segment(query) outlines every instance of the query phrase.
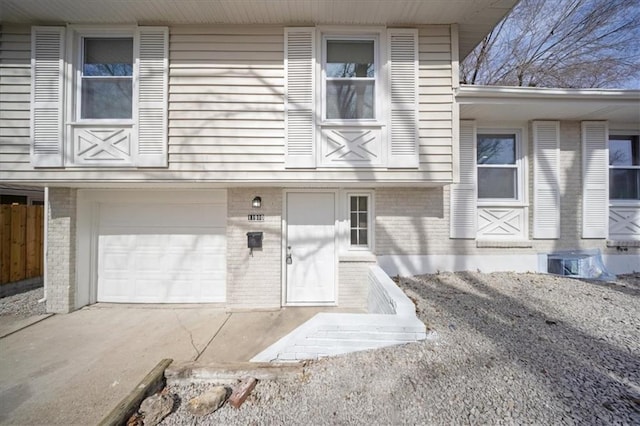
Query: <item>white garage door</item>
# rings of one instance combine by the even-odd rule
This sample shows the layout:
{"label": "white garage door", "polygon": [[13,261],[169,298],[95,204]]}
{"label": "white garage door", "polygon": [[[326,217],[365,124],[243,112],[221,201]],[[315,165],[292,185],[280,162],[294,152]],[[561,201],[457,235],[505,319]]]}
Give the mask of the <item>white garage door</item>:
{"label": "white garage door", "polygon": [[151,303],[193,303],[224,302],[226,297],[226,198],[224,193],[201,194],[197,203],[191,198],[175,194],[163,193],[155,201],[145,194],[143,202],[99,203],[98,250],[98,273],[97,300],[103,302]]}

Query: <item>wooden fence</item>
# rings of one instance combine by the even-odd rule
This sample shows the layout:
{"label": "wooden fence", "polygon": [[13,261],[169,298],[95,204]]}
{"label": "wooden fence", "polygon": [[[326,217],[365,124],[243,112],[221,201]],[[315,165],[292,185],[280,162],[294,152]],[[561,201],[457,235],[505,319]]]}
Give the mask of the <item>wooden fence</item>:
{"label": "wooden fence", "polygon": [[40,276],[43,274],[43,206],[35,205],[0,205],[0,285],[7,283]]}

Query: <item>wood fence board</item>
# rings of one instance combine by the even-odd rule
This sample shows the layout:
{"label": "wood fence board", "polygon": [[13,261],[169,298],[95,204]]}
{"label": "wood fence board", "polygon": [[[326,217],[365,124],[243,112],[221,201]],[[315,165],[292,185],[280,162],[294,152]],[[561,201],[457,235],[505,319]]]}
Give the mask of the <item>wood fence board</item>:
{"label": "wood fence board", "polygon": [[26,251],[26,206],[22,205],[11,205],[11,264],[10,278],[12,282],[25,279]]}
{"label": "wood fence board", "polygon": [[44,206],[8,205],[0,205],[0,285],[42,275],[44,270],[43,266],[44,256],[43,246],[44,230]]}
{"label": "wood fence board", "polygon": [[37,239],[36,243],[38,248],[37,253],[38,276],[42,276],[44,273],[44,206],[38,204],[36,211],[36,219],[38,226],[36,227],[37,231]]}
{"label": "wood fence board", "polygon": [[26,242],[25,278],[30,278],[38,276],[38,258],[37,236],[36,228],[37,230],[36,215],[37,209],[31,208],[26,211]]}
{"label": "wood fence board", "polygon": [[10,281],[11,243],[11,209],[9,205],[0,205],[0,285]]}

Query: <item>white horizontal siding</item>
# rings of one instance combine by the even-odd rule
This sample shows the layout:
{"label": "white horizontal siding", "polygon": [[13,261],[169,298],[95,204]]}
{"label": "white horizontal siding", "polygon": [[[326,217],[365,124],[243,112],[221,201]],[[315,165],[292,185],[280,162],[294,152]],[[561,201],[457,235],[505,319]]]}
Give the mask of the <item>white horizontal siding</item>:
{"label": "white horizontal siding", "polygon": [[420,165],[421,169],[437,169],[447,173],[446,179],[453,179],[453,107],[451,37],[451,31],[448,25],[419,27],[419,111]]}
{"label": "white horizontal siding", "polygon": [[3,97],[0,103],[0,117],[4,124],[0,153],[6,162],[0,170],[0,178],[11,180],[92,181],[180,180],[301,182],[308,181],[339,182],[376,181],[383,180],[387,182],[435,181],[446,182],[452,180],[452,137],[453,99],[451,80],[450,43],[449,26],[423,27],[419,33],[419,148],[420,168],[416,171],[379,169],[350,171],[346,170],[288,171],[284,169],[284,28],[273,26],[176,26],[170,28],[169,52],[170,60],[169,79],[168,170],[102,169],[68,169],[59,171],[33,171],[29,161],[29,68],[30,28],[26,27],[3,31],[2,36],[14,50],[2,53],[2,58],[11,58],[11,67],[3,68]]}
{"label": "white horizontal siding", "polygon": [[0,30],[0,165],[0,170],[30,168],[29,147],[30,125],[30,58],[31,30],[29,26],[21,26],[1,25]]}
{"label": "white horizontal siding", "polygon": [[[255,170],[272,171],[284,167],[284,33],[282,28],[268,27],[228,27],[202,28],[198,33],[189,27],[172,28],[170,37],[169,122],[169,161],[171,170],[198,170],[204,167],[219,171],[233,165],[228,169],[242,172]],[[244,64],[252,64],[250,69]]]}

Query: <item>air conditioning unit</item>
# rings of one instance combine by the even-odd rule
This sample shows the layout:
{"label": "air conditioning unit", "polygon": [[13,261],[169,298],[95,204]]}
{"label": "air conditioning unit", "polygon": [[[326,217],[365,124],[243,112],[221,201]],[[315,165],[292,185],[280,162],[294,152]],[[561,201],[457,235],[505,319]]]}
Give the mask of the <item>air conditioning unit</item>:
{"label": "air conditioning unit", "polygon": [[547,255],[547,272],[553,274],[576,278],[595,279],[609,281],[616,279],[615,275],[611,274],[607,271],[602,259],[601,251],[597,249],[593,250],[588,250],[568,251],[551,253]]}

